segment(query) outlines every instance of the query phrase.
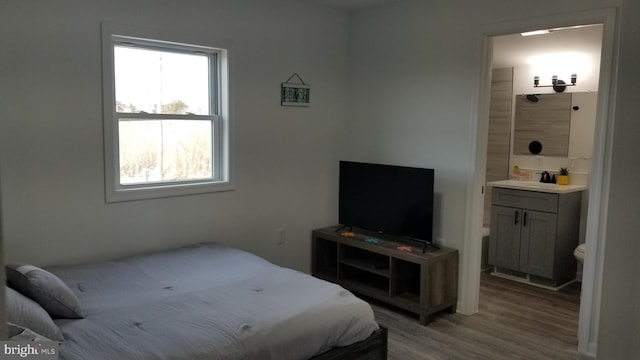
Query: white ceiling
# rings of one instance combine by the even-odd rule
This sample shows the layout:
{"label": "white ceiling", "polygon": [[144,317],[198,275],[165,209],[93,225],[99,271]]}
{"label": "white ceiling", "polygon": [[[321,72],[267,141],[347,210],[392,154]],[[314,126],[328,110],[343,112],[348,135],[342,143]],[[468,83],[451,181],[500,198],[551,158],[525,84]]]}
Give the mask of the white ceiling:
{"label": "white ceiling", "polygon": [[[492,68],[526,66],[530,57],[536,55],[554,53],[584,53],[594,58],[599,57],[601,51],[602,33],[602,24],[582,27],[557,29],[546,35],[523,37],[519,34],[506,35],[494,37]],[[297,0],[345,10],[356,10],[400,1],[402,0]]]}
{"label": "white ceiling", "polygon": [[527,60],[532,56],[543,54],[560,53],[584,53],[595,58],[599,58],[601,50],[602,34],[602,25],[596,25],[584,27],[574,28],[552,31],[551,34],[523,37],[519,34],[516,34],[494,37],[493,68],[498,68],[520,66],[528,65]]}
{"label": "white ceiling", "polygon": [[336,8],[347,10],[355,10],[379,5],[389,3],[400,1],[401,0],[300,0],[298,1],[308,2],[331,7]]}

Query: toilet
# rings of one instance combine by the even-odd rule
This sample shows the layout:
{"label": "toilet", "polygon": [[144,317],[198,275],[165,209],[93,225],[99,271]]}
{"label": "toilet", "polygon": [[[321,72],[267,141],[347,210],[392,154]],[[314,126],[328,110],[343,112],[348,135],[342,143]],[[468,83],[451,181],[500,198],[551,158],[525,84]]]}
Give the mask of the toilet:
{"label": "toilet", "polygon": [[574,255],[577,261],[581,264],[585,263],[584,262],[584,258],[586,246],[585,242],[581,244],[579,244],[574,251]]}

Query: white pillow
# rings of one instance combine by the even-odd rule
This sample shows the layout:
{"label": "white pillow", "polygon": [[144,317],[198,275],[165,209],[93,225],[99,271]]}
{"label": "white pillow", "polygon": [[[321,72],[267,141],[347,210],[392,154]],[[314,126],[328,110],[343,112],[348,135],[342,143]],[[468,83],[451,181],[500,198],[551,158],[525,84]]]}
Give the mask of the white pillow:
{"label": "white pillow", "polygon": [[48,314],[39,304],[23,295],[11,288],[5,286],[6,296],[7,322],[9,323],[10,336],[15,336],[23,332],[23,329],[27,329],[48,339],[59,341],[64,341],[61,331]]}

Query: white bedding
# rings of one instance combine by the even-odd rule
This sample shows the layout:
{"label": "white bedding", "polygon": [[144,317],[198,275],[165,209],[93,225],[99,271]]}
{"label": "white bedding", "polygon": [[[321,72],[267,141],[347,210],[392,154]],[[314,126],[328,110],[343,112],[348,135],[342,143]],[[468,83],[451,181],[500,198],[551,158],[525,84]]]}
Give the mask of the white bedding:
{"label": "white bedding", "polygon": [[254,255],[215,243],[208,243],[174,250],[129,258],[120,261],[47,269],[60,277],[77,295],[87,316],[83,319],[56,320],[65,338],[60,347],[60,359],[252,359],[297,360],[306,359],[337,346],[344,346],[365,339],[378,328],[371,307],[341,287],[296,271],[276,266]]}

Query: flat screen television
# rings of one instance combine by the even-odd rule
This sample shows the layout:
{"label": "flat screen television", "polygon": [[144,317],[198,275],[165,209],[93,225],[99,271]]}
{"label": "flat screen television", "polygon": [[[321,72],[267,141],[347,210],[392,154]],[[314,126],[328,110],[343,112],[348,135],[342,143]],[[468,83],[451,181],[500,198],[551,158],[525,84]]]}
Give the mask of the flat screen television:
{"label": "flat screen television", "polygon": [[339,176],[339,221],[342,226],[360,228],[384,234],[396,235],[428,244],[432,244],[434,169],[344,161],[340,161]]}

